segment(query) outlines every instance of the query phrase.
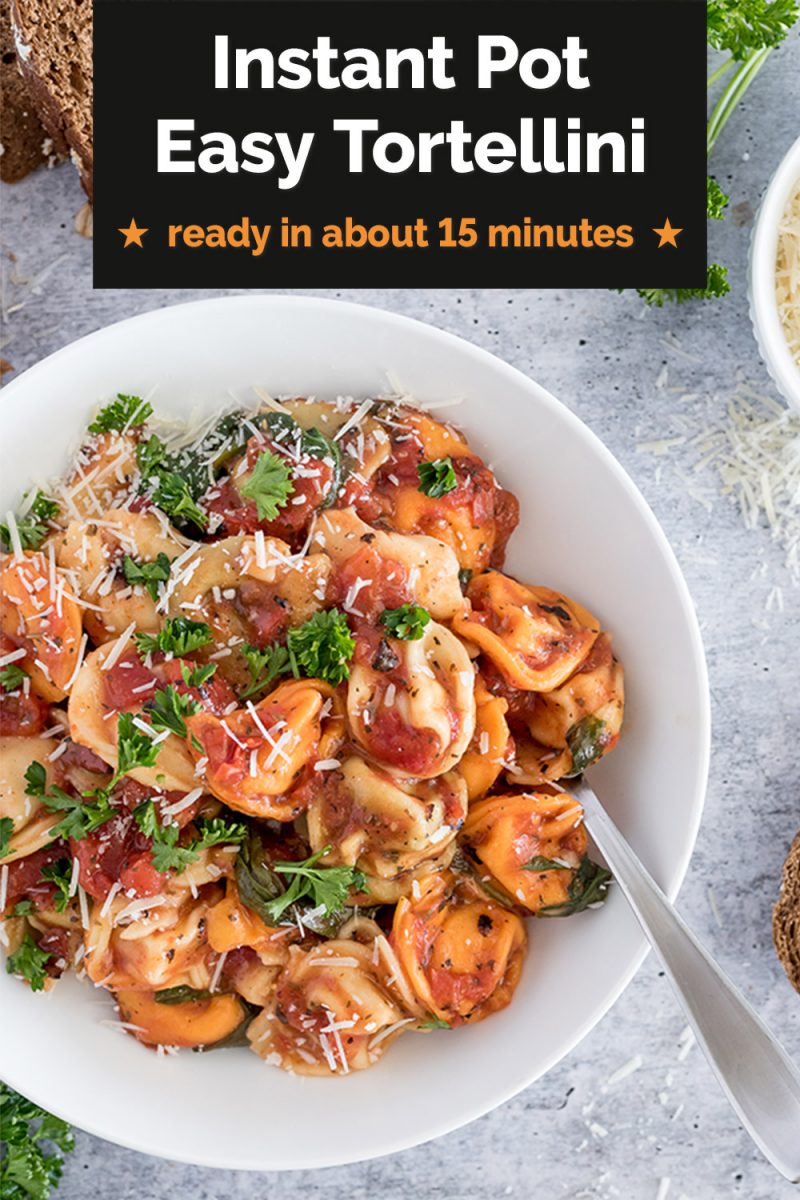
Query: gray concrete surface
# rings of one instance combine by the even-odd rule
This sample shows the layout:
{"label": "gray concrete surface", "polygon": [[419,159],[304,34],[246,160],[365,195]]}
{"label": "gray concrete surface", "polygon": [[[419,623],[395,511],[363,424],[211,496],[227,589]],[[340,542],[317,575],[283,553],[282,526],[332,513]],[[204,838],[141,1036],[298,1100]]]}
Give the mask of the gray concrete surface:
{"label": "gray concrete surface", "polygon": [[[797,684],[800,625],[797,589],[791,586],[782,551],[765,528],[747,531],[712,471],[694,473],[697,452],[689,440],[704,427],[725,428],[727,399],[742,378],[767,395],[772,391],[751,335],[746,303],[746,253],[753,213],[765,183],[800,128],[800,37],[796,36],[771,61],[720,140],[712,168],[733,197],[731,217],[713,232],[713,254],[730,265],[733,293],[722,302],[649,312],[631,295],[620,297],[601,291],[348,291],[326,293],[406,313],[470,338],[538,379],[583,418],[617,455],[650,502],[680,558],[701,622],[709,665],[715,730],[709,794],[697,847],[678,905],[686,918],[794,1054],[800,1058],[800,1002],[773,955],[769,922],[784,853],[800,824],[800,703]],[[652,955],[611,1013],[575,1051],[545,1078],[493,1114],[433,1144],[368,1164],[283,1176],[211,1171],[157,1161],[80,1134],[59,1194],[61,1200],[167,1200],[317,1199],[323,1196],[393,1200],[410,1196],[451,1200],[534,1196],[638,1200],[786,1200],[795,1193],[766,1164],[740,1127],[696,1048],[680,1051],[684,1019]],[[80,335],[134,313],[211,293],[91,291],[89,244],[71,231],[82,197],[69,165],[3,190],[4,355],[19,372]],[[636,447],[661,437],[687,439],[660,457]],[[614,1085],[608,1077],[641,1058],[641,1066]]]}

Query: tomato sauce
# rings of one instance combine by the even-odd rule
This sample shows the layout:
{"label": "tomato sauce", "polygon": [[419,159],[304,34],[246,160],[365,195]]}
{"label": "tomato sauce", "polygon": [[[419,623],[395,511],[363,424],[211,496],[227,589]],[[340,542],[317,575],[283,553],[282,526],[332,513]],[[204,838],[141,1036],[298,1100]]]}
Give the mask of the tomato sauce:
{"label": "tomato sauce", "polygon": [[27,696],[21,690],[13,693],[0,691],[0,736],[28,737],[38,735],[47,727],[50,710],[50,705],[31,691]]}
{"label": "tomato sauce", "polygon": [[[413,599],[408,583],[407,573],[402,563],[379,554],[368,540],[374,535],[366,534],[358,550],[334,569],[328,581],[327,604],[342,606],[352,593],[352,600],[349,606],[362,619],[374,622],[384,610],[398,607]],[[366,582],[355,590],[358,580]]]}
{"label": "tomato sauce", "polygon": [[37,908],[49,908],[56,889],[53,884],[41,880],[41,870],[68,856],[67,844],[60,840],[53,844],[8,864],[8,874],[6,896],[6,911],[13,908],[16,903],[23,898],[30,899]]}

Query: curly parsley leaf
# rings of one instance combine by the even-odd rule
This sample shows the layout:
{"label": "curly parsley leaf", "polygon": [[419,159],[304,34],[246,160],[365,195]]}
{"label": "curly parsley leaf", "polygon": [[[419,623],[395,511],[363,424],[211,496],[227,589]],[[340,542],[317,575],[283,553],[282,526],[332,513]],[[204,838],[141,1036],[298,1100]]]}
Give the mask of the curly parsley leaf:
{"label": "curly parsley leaf", "polygon": [[213,641],[212,631],[206,623],[194,621],[188,618],[181,616],[167,619],[162,629],[155,635],[140,632],[134,635],[136,646],[142,655],[159,652],[177,657],[182,657],[199,649]]}
{"label": "curly parsley leaf", "polygon": [[8,956],[6,963],[7,972],[25,979],[29,984],[32,991],[43,990],[47,974],[45,968],[51,956],[50,952],[41,950],[28,930],[17,951]]}
{"label": "curly parsley leaf", "polygon": [[51,883],[55,886],[54,905],[55,911],[63,914],[71,898],[69,894],[72,875],[72,861],[68,858],[64,857],[42,868],[40,877],[42,881]]}
{"label": "curly parsley leaf", "polygon": [[234,844],[242,841],[247,833],[245,825],[235,822],[227,822],[221,818],[198,823],[198,836],[181,845],[179,841],[181,830],[176,823],[164,825],[160,823],[154,801],[149,799],[135,809],[134,817],[141,832],[152,840],[151,857],[154,868],[160,872],[174,871],[179,874],[189,865],[197,860],[199,851],[219,844]]}
{"label": "curly parsley leaf", "polygon": [[157,485],[151,495],[152,502],[166,514],[179,524],[188,522],[202,530],[209,524],[207,515],[195,500],[187,480],[176,472],[156,467]]}
{"label": "curly parsley leaf", "polygon": [[407,603],[397,608],[384,610],[379,619],[393,637],[402,640],[418,640],[423,637],[425,628],[431,620],[430,614],[425,608]]}
{"label": "curly parsley leaf", "polygon": [[[16,516],[15,523],[22,550],[37,550],[50,532],[49,524],[60,512],[59,504],[38,491],[33,502],[23,516]],[[13,543],[8,523],[0,523],[0,540],[10,549]]]}
{"label": "curly parsley leaf", "polygon": [[237,844],[243,842],[248,832],[245,824],[238,822],[230,822],[220,817],[197,822],[198,838],[193,841],[194,848],[200,850],[217,845],[224,845]]}
{"label": "curly parsley leaf", "polygon": [[710,219],[723,220],[725,215],[724,210],[730,200],[730,196],[725,193],[717,182],[711,176],[707,176],[707,215]]}
{"label": "curly parsley leaf", "polygon": [[287,636],[287,645],[293,671],[298,668],[310,677],[322,679],[336,686],[349,676],[349,663],[355,650],[355,641],[350,631],[345,614],[335,607],[315,614],[300,627],[290,630]]}
{"label": "curly parsley leaf", "polygon": [[707,40],[712,47],[719,50],[727,50],[735,60],[743,60],[756,50],[775,47],[783,40],[798,17],[798,6],[796,0],[709,0],[707,7]]}
{"label": "curly parsley leaf", "polygon": [[74,1150],[74,1138],[68,1125],[18,1094],[4,1083],[0,1083],[0,1143],[4,1149],[0,1163],[0,1197],[4,1200],[47,1200],[53,1188],[57,1187],[63,1170],[63,1160],[54,1147],[66,1154]]}
{"label": "curly parsley leaf", "polygon": [[417,467],[419,482],[418,491],[432,498],[439,498],[454,490],[458,483],[451,457],[439,459],[420,463]]}
{"label": "curly parsley leaf", "polygon": [[313,909],[321,908],[326,915],[335,914],[344,908],[350,888],[354,888],[358,891],[366,890],[367,879],[359,869],[350,866],[320,867],[316,866],[319,860],[330,852],[331,847],[327,846],[305,860],[298,862],[275,862],[272,868],[277,875],[289,877],[291,881],[286,891],[268,902],[265,907],[270,921],[277,925],[287,908],[301,900],[308,899]]}
{"label": "curly parsley leaf", "polygon": [[271,521],[277,518],[279,510],[284,507],[295,490],[292,481],[292,470],[281,458],[269,451],[265,451],[259,457],[249,478],[241,487],[241,494],[256,503],[258,518],[262,521]]}
{"label": "curly parsley leaf", "polygon": [[21,687],[28,675],[17,663],[11,663],[0,670],[0,687],[7,692],[13,691]]}
{"label": "curly parsley leaf", "polygon": [[637,293],[642,297],[649,306],[662,307],[666,302],[683,303],[689,300],[719,298],[727,294],[730,290],[730,285],[727,278],[727,268],[719,264],[713,263],[707,267],[707,279],[705,288],[659,288],[637,289]]}
{"label": "curly parsley leaf", "polygon": [[152,434],[147,440],[139,443],[136,449],[136,459],[139,470],[144,480],[148,480],[156,475],[157,469],[164,459],[166,454],[166,445],[156,434]]}
{"label": "curly parsley leaf", "polygon": [[186,685],[193,688],[201,688],[217,671],[217,663],[198,664],[200,665],[182,663],[180,668],[182,677]]}
{"label": "curly parsley leaf", "polygon": [[292,671],[291,659],[287,647],[275,643],[262,649],[248,644],[240,647],[247,662],[252,682],[241,694],[240,699],[246,699],[265,689],[277,678]]}
{"label": "curly parsley leaf", "polygon": [[159,597],[159,584],[169,581],[171,566],[171,561],[165,553],[159,552],[154,560],[136,562],[130,555],[125,555],[123,562],[123,571],[126,581],[132,585],[139,585],[144,587],[155,603]]}
{"label": "curly parsley leaf", "polygon": [[35,761],[30,763],[24,775],[26,794],[40,799],[49,812],[61,812],[65,815],[50,831],[50,837],[79,840],[112,818],[116,811],[110,807],[107,795],[101,794],[93,798],[69,794],[56,785],[48,793],[45,767],[41,763]]}
{"label": "curly parsley leaf", "polygon": [[152,406],[146,401],[134,395],[118,394],[116,399],[101,409],[94,421],[88,427],[90,433],[121,432],[132,426],[137,426],[146,422],[153,412]]}
{"label": "curly parsley leaf", "polygon": [[14,830],[14,823],[12,818],[3,816],[0,820],[0,859],[6,857],[10,851],[10,843]]}
{"label": "curly parsley leaf", "polygon": [[118,743],[117,748],[118,764],[111,783],[105,790],[109,792],[120,778],[135,769],[151,767],[155,765],[159,747],[153,743],[153,739],[134,725],[134,715],[130,713],[121,713],[118,717]]}
{"label": "curly parsley leaf", "polygon": [[156,691],[144,707],[154,729],[167,730],[184,739],[188,733],[184,717],[194,715],[201,710],[201,705],[190,696],[180,692],[171,684]]}

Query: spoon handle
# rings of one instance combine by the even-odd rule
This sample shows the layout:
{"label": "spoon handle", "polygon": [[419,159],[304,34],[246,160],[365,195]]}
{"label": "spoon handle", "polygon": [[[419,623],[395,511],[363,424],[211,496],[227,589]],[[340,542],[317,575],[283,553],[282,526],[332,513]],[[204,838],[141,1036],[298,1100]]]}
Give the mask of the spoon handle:
{"label": "spoon handle", "polygon": [[800,1182],[800,1072],[756,1013],[697,940],[643,866],[600,803],[593,790],[582,780],[570,781],[569,791],[584,807],[587,827],[633,910],[680,999],[690,1025],[721,1086],[742,1123],[766,1158],[791,1182]]}

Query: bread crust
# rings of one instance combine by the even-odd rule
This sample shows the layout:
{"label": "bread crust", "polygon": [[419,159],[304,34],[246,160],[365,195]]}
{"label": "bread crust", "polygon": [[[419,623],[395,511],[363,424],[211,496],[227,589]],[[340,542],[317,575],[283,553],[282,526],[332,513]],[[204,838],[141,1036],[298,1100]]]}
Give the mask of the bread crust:
{"label": "bread crust", "polygon": [[22,77],[16,51],[11,19],[10,0],[0,0],[0,91],[2,98],[0,109],[0,141],[2,148],[0,159],[0,179],[9,183],[17,182],[43,164],[65,156],[68,149],[64,140],[57,141],[44,128]]}
{"label": "bread crust", "polygon": [[793,841],[784,865],[780,894],[773,911],[773,938],[777,954],[793,987],[800,993],[800,831]]}
{"label": "bread crust", "polygon": [[[87,62],[91,63],[91,6],[87,3],[65,3],[61,0],[11,0],[11,15],[18,58],[23,79],[41,121],[56,147],[68,151],[78,170],[83,188],[91,201],[93,193],[92,74],[83,71],[76,49],[83,39],[88,39],[89,53]],[[47,22],[60,16],[75,26],[70,31],[71,38],[61,42],[62,60],[53,72],[54,54],[46,52]],[[80,80],[82,90],[78,91],[74,85],[75,79]]]}

